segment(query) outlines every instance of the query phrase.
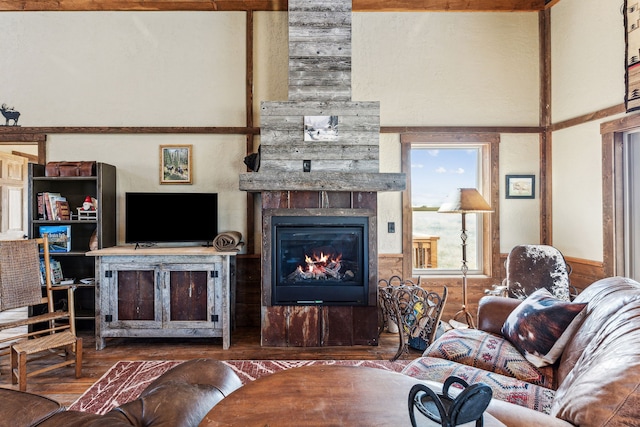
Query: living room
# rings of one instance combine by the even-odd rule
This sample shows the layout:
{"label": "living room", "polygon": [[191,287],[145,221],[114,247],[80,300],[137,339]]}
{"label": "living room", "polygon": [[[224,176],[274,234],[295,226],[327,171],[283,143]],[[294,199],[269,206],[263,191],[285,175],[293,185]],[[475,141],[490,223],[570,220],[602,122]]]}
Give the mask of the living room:
{"label": "living room", "polygon": [[[352,100],[380,102],[380,173],[410,173],[405,148],[415,143],[479,140],[489,134],[499,142],[482,191],[494,210],[487,218],[486,255],[482,273],[469,277],[469,309],[475,313],[484,290],[504,278],[502,263],[512,247],[522,243],[547,243],[559,248],[573,267],[572,281],[580,290],[604,276],[625,275],[616,259],[615,230],[612,225],[614,192],[605,166],[611,154],[605,150],[616,133],[633,128],[639,121],[625,109],[625,33],[621,2],[563,0],[548,2],[495,1],[494,8],[472,2],[457,11],[448,1],[422,3],[412,10],[386,5],[353,4],[352,55]],[[205,2],[193,4],[147,2],[142,6],[118,2],[109,7],[75,1],[67,10],[64,2],[49,7],[27,1],[21,7],[9,2],[1,5],[5,70],[0,99],[20,112],[19,126],[0,127],[0,142],[14,150],[25,151],[28,142],[41,161],[93,160],[117,167],[117,223],[124,224],[124,194],[135,191],[216,192],[219,196],[219,231],[240,230],[246,243],[238,256],[239,271],[259,258],[262,238],[259,195],[239,190],[238,178],[248,170],[242,160],[260,146],[261,101],[287,101],[288,93],[287,11],[283,7],[233,6],[235,2]],[[377,210],[378,277],[412,277],[410,226],[407,196],[402,190],[378,193]],[[189,144],[193,151],[193,178],[190,184],[161,184],[159,177],[159,146]],[[536,176],[536,197],[522,200],[506,198],[505,177],[516,173]],[[451,317],[462,303],[459,274],[422,278],[435,286],[447,285],[451,294],[443,318]],[[259,318],[259,305],[247,305],[252,312],[248,317]],[[123,225],[117,229],[119,245],[126,239]],[[395,233],[389,232],[388,223],[395,223]]]}

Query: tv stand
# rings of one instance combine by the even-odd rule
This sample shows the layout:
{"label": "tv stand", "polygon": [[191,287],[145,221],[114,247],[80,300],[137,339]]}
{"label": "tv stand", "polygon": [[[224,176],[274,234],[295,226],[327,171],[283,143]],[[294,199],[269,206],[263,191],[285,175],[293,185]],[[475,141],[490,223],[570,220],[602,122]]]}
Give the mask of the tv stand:
{"label": "tv stand", "polygon": [[106,345],[106,339],[112,337],[222,337],[222,347],[227,350],[230,346],[230,332],[235,310],[235,252],[218,252],[211,247],[152,247],[137,250],[137,246],[119,246],[88,252],[87,256],[96,256],[96,281],[95,316],[96,350],[102,350]]}

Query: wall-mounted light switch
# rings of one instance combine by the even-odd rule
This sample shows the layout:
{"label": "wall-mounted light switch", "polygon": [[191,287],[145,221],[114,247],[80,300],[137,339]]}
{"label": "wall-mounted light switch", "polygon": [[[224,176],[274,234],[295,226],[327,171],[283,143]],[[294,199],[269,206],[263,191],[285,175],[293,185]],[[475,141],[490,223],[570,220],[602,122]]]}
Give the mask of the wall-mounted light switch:
{"label": "wall-mounted light switch", "polygon": [[303,160],[303,172],[310,172],[311,170],[311,160]]}
{"label": "wall-mounted light switch", "polygon": [[395,222],[388,222],[388,233],[395,233]]}

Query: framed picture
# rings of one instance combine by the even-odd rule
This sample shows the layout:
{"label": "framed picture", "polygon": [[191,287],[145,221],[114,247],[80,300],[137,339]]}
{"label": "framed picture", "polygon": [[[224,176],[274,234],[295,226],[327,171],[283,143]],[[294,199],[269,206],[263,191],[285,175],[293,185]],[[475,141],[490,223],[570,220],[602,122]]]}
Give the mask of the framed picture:
{"label": "framed picture", "polygon": [[338,141],[338,116],[304,116],[304,141],[310,142],[315,141]]}
{"label": "framed picture", "polygon": [[535,198],[535,175],[506,175],[506,198],[531,199]]}
{"label": "framed picture", "polygon": [[160,184],[192,184],[192,145],[160,145]]}

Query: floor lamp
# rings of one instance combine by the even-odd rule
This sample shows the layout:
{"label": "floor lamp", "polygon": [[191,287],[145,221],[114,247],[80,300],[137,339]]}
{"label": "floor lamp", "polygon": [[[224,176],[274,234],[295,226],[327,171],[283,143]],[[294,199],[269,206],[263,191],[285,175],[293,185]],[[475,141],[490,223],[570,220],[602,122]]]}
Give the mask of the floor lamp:
{"label": "floor lamp", "polygon": [[446,202],[442,204],[438,211],[440,213],[460,213],[462,216],[462,229],[461,233],[462,247],[462,262],[461,269],[463,278],[462,287],[462,309],[456,313],[453,318],[455,321],[459,316],[464,316],[467,324],[472,328],[476,328],[472,316],[467,309],[467,274],[468,268],[467,264],[466,251],[467,232],[466,231],[466,213],[483,213],[492,212],[492,209],[479,192],[474,188],[458,188],[450,194]]}

